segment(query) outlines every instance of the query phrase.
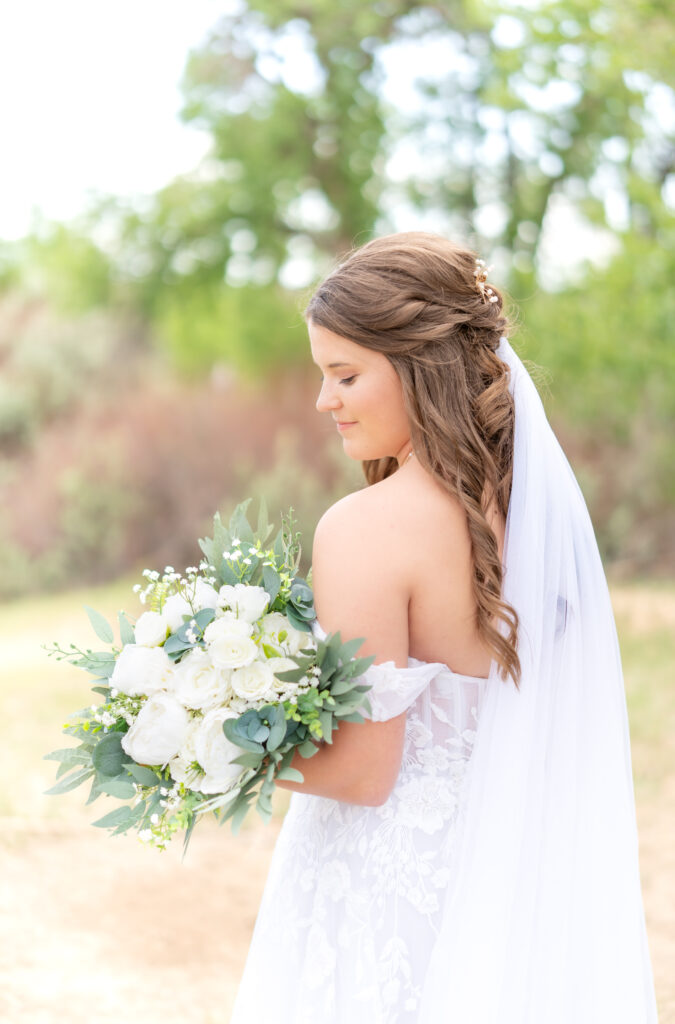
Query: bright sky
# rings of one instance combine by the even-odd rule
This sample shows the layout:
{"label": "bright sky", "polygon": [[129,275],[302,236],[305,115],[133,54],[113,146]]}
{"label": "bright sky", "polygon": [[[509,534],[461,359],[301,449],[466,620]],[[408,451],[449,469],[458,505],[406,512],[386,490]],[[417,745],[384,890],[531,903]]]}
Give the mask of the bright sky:
{"label": "bright sky", "polygon": [[[237,0],[79,0],[20,0],[0,4],[0,239],[18,238],[29,232],[36,208],[51,219],[67,220],[82,210],[91,192],[131,195],[154,192],[174,177],[194,167],[208,147],[208,136],[179,122],[180,80],[189,50],[199,44],[220,15],[237,4]],[[579,223],[570,231],[570,211],[563,211],[553,225],[554,250],[550,253],[557,268],[577,264],[581,238],[586,257],[607,253],[607,238]],[[410,59],[391,54],[397,65],[389,84],[399,82],[407,96],[413,96],[414,61],[409,75],[404,74]],[[426,226],[418,211],[399,209],[394,219],[398,230]],[[434,57],[446,61],[447,53],[436,54],[425,47],[425,64]],[[293,53],[287,69],[297,67],[298,55]],[[398,106],[406,98],[398,95],[389,97]],[[397,177],[394,160],[389,173]],[[312,70],[301,64],[304,75]]]}
{"label": "bright sky", "polygon": [[82,209],[88,190],[127,194],[152,191],[196,164],[209,141],[201,133],[180,123],[177,116],[180,105],[179,83],[188,51],[199,43],[227,5],[223,0],[22,0],[0,4],[0,238],[18,238],[29,230],[34,206],[52,218],[67,219]]}

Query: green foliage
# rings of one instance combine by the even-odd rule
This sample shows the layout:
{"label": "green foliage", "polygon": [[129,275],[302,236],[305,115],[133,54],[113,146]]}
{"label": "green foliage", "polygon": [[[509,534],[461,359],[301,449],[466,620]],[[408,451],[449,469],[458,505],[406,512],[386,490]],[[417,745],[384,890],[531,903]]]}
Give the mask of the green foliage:
{"label": "green foliage", "polygon": [[113,270],[111,260],[95,243],[83,225],[81,229],[63,224],[45,222],[22,243],[24,248],[21,259],[27,270],[24,280],[31,290],[48,299],[57,312],[68,314],[82,314],[89,310],[110,305],[113,294]]}
{"label": "green foliage", "polygon": [[288,367],[305,359],[307,344],[305,327],[294,300],[278,288],[249,285],[241,287],[228,287],[222,282],[199,284],[194,281],[187,281],[158,295],[153,316],[157,343],[161,351],[166,351],[177,370],[190,376],[198,376],[218,364],[234,368],[249,377],[258,377],[273,370],[275,366]]}
{"label": "green foliage", "polygon": [[605,557],[643,567],[666,554],[675,501],[675,438],[672,431],[675,420],[675,262],[672,243],[664,230],[656,248],[648,238],[627,236],[624,248],[604,272],[591,272],[585,285],[552,295],[540,295],[523,305],[523,353],[545,368],[551,377],[550,395],[543,395],[551,415],[579,450],[582,470],[584,453],[588,468],[586,494]]}

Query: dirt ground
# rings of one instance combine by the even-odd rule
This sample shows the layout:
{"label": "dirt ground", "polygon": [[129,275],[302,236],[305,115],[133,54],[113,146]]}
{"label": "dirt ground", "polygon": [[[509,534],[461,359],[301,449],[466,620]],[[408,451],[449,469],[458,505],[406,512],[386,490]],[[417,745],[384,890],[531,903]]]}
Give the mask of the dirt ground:
{"label": "dirt ground", "polygon": [[130,837],[114,838],[87,825],[46,826],[37,832],[16,821],[2,824],[2,919],[0,923],[0,1021],[15,1024],[227,1024],[242,970],[279,823],[252,828],[235,838],[223,828],[206,826],[196,832],[184,863],[179,846],[161,854]]}
{"label": "dirt ground", "polygon": [[[45,824],[38,830],[16,819],[3,821],[1,842],[3,919],[0,925],[0,946],[4,951],[0,968],[0,1021],[15,1024],[228,1024],[280,820],[265,826],[255,823],[237,837],[208,824],[197,830],[185,861],[181,863],[179,846],[161,854],[130,837],[112,838],[84,824]],[[664,810],[668,801],[659,798],[658,804],[643,803],[640,812],[641,857],[645,905],[662,1024],[675,1024],[675,852],[671,843],[664,842]]]}

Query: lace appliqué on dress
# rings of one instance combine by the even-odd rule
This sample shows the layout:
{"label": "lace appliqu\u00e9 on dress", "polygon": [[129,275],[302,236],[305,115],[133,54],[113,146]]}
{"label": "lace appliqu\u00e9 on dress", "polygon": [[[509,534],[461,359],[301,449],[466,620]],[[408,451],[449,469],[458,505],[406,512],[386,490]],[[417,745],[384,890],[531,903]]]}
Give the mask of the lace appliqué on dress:
{"label": "lace appliqu\u00e9 on dress", "polygon": [[414,1024],[419,1006],[425,973],[439,927],[457,821],[485,681],[452,674],[446,667],[411,660],[406,670],[389,663],[371,667],[366,674],[373,720],[382,721],[408,710],[401,770],[389,799],[381,806],[367,807],[294,792],[276,847],[232,1024],[248,1024],[270,1007],[264,996],[275,977],[286,980],[284,999],[275,999],[275,1018],[288,1024],[343,1024]]}

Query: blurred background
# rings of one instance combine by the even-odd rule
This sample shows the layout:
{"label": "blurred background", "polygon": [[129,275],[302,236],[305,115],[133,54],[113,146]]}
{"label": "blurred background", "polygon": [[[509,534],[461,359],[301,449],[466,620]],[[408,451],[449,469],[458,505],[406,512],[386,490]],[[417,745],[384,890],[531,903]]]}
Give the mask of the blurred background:
{"label": "blurred background", "polygon": [[[69,1005],[68,1021],[227,1021],[286,794],[269,829],[251,824],[238,839],[205,827],[186,864],[123,840],[113,842],[85,825],[103,812],[74,799],[43,797],[54,769],[40,755],[59,745],[61,719],[88,700],[85,675],[48,660],[40,643],[95,643],[81,605],[137,613],[131,588],[143,568],[193,565],[216,508],[226,513],[245,495],[265,496],[272,515],[293,504],[309,551],[314,524],[328,504],[361,484],[360,470],[342,457],[340,441],[313,408],[319,379],[310,361],[302,310],[313,284],[352,246],[389,231],[424,228],[466,242],[494,267],[490,279],[509,294],[513,345],[532,364],[547,410],[586,495],[610,581],[626,669],[646,906],[662,1019],[675,1022],[675,908],[673,871],[675,580],[675,24],[665,0],[453,0],[439,5],[392,0],[220,0],[105,2],[26,0],[0,11],[2,189],[0,193],[0,620],[0,708],[6,739],[0,750],[3,877],[8,927],[25,924],[0,989],[0,1019],[17,1022],[64,1020],[56,1005]],[[169,970],[178,972],[190,999],[165,994]],[[136,945],[118,942],[131,914]]]}

